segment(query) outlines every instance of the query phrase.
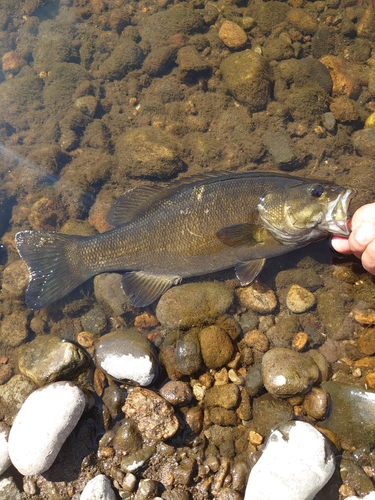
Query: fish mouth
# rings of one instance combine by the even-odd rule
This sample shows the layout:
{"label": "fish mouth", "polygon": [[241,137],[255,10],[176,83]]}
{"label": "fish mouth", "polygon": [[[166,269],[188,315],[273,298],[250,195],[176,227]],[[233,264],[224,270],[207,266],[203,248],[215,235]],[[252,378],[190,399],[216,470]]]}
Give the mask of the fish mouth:
{"label": "fish mouth", "polygon": [[354,196],[358,193],[356,190],[348,188],[338,195],[338,197],[327,204],[327,209],[325,217],[324,228],[330,233],[343,236],[349,236],[350,230],[348,223],[350,216],[348,212],[349,205]]}

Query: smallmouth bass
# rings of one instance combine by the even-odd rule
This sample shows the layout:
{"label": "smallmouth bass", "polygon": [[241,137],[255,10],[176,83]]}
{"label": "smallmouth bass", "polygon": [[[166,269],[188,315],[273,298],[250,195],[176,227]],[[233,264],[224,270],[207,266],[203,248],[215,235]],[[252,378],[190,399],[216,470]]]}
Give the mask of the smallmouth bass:
{"label": "smallmouth bass", "polygon": [[107,214],[107,220],[114,228],[104,233],[88,237],[28,230],[19,232],[15,235],[16,248],[29,269],[29,282],[26,294],[26,305],[32,309],[39,309],[59,300],[88,279],[102,272],[127,271],[123,276],[123,288],[134,306],[143,307],[152,303],[168,289],[186,277],[197,276],[233,267],[242,286],[252,282],[263,268],[266,259],[280,255],[333,234],[348,236],[348,206],[355,193],[354,189],[346,189],[330,182],[305,179],[277,173],[248,172],[230,173],[212,173],[172,182],[167,186],[141,186],[126,193],[116,200]]}

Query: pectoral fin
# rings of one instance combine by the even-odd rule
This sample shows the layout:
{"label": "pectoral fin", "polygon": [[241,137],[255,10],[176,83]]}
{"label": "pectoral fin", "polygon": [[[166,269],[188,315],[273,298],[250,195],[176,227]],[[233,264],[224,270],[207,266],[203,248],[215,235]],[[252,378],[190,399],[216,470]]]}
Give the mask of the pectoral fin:
{"label": "pectoral fin", "polygon": [[123,274],[122,285],[125,293],[135,307],[145,307],[153,302],[174,284],[178,284],[181,280],[180,276],[162,275],[154,275],[141,271],[136,271]]}
{"label": "pectoral fin", "polygon": [[260,242],[256,239],[255,234],[258,229],[256,225],[249,223],[244,223],[242,224],[237,224],[220,228],[216,233],[217,238],[225,245],[233,247],[245,245],[255,245]]}
{"label": "pectoral fin", "polygon": [[262,258],[263,259],[257,259],[249,261],[243,262],[238,261],[235,268],[236,270],[236,275],[238,279],[243,286],[247,285],[254,281],[254,280],[261,271],[265,263],[266,259]]}

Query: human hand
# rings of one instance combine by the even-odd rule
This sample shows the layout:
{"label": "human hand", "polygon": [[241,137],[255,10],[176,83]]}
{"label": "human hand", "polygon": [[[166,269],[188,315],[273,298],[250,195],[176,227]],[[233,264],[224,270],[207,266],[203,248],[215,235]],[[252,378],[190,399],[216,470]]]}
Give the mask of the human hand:
{"label": "human hand", "polygon": [[352,232],[348,238],[344,238],[336,235],[332,237],[332,245],[335,250],[341,253],[347,254],[352,253],[362,261],[362,264],[365,269],[372,274],[375,275],[375,203],[371,203],[360,207],[353,215],[351,223]]}

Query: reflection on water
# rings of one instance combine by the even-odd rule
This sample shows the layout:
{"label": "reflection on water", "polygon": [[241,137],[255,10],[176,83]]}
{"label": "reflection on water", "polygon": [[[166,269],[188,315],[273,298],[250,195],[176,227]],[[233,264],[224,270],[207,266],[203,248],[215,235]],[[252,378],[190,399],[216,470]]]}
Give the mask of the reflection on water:
{"label": "reflection on water", "polygon": [[[276,423],[271,415],[317,422],[298,388],[291,392],[292,400],[275,398],[263,388],[260,370],[264,351],[282,347],[311,353],[321,375],[306,382],[317,387],[325,379],[369,389],[375,388],[373,330],[374,282],[352,258],[333,258],[326,241],[268,261],[255,292],[237,293],[233,270],[186,281],[199,287],[182,292],[144,310],[135,310],[121,292],[121,277],[116,274],[88,282],[57,303],[39,311],[30,311],[23,300],[28,274],[15,249],[14,235],[26,229],[88,235],[110,229],[104,217],[115,199],[127,190],[142,185],[154,186],[178,178],[214,171],[275,171],[332,181],[359,191],[351,210],[374,199],[373,167],[374,157],[375,67],[373,58],[375,25],[374,5],[368,0],[354,1],[203,1],[27,0],[0,4],[0,180],[0,264],[2,283],[0,302],[0,417],[8,425],[19,407],[6,397],[6,385],[19,383],[21,347],[45,335],[78,340],[92,356],[96,340],[105,334],[135,325],[159,348],[164,370],[157,382],[158,389],[168,377],[184,381],[194,397],[175,406],[181,428],[162,452],[136,473],[133,486],[121,461],[123,450],[108,438],[122,417],[118,392],[101,403],[101,397],[120,389],[97,370],[93,381],[87,373],[81,383],[96,395],[86,420],[95,423],[76,428],[79,457],[93,453],[79,472],[79,459],[64,478],[64,465],[71,450],[68,443],[49,480],[40,476],[36,482],[24,483],[25,498],[47,493],[53,481],[71,481],[61,488],[61,498],[70,498],[85,485],[90,474],[105,473],[125,499],[136,491],[141,477],[155,479],[163,498],[243,498],[247,472],[262,448],[261,440]],[[346,431],[334,424],[335,436],[329,435],[339,450],[365,471],[369,482],[361,491],[354,478],[343,481],[336,474],[318,498],[339,498],[374,490],[371,435],[368,453],[350,455],[353,450],[339,434]],[[204,393],[217,386],[236,388],[237,399],[232,406],[210,404]],[[226,283],[226,300],[204,289],[208,279]],[[221,341],[234,347],[230,361],[219,355]],[[93,435],[106,433],[97,457]],[[290,286],[297,292],[298,310],[291,308]],[[75,378],[60,367],[57,379]],[[211,347],[199,340],[203,326]],[[262,438],[248,441],[249,431],[257,432]],[[167,468],[177,471],[174,478],[164,475]],[[273,294],[276,308],[268,300],[265,291]],[[355,410],[348,417],[357,426]],[[301,375],[298,362],[291,372]],[[18,472],[9,469],[20,486]],[[164,489],[171,490],[175,497],[163,495]],[[364,314],[351,316],[359,308]]]}

